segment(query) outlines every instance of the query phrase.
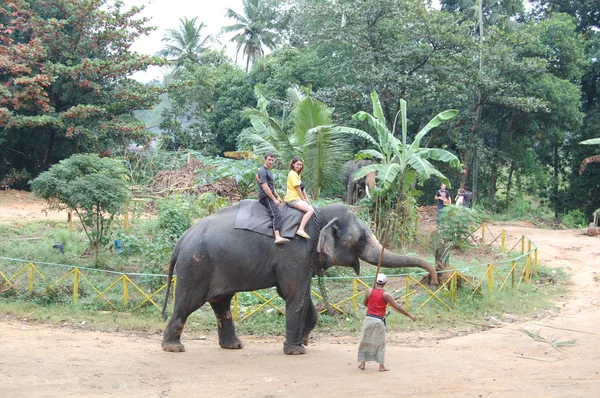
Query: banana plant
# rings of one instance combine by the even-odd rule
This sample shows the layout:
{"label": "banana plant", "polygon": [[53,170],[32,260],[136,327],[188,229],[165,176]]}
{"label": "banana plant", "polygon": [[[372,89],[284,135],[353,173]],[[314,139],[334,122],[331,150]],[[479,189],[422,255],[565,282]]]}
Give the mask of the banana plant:
{"label": "banana plant", "polygon": [[[374,158],[379,162],[362,168],[355,174],[355,181],[372,172],[376,172],[376,176],[384,189],[389,190],[395,185],[398,189],[399,194],[404,194],[409,190],[416,178],[420,185],[427,179],[433,176],[439,177],[446,185],[450,186],[448,178],[435,167],[430,161],[439,161],[444,162],[457,169],[462,168],[459,159],[451,152],[438,148],[421,148],[421,141],[431,129],[454,117],[458,114],[458,110],[447,110],[440,113],[418,132],[410,144],[408,140],[407,123],[407,104],[405,100],[400,100],[400,110],[396,115],[392,132],[388,128],[377,92],[373,91],[371,97],[373,108],[373,113],[359,112],[353,115],[353,119],[367,122],[376,133],[376,137],[362,130],[346,127],[341,128],[343,132],[361,137],[369,142],[373,148],[361,151],[358,153]],[[396,137],[395,132],[399,114],[401,118],[401,138]]]}

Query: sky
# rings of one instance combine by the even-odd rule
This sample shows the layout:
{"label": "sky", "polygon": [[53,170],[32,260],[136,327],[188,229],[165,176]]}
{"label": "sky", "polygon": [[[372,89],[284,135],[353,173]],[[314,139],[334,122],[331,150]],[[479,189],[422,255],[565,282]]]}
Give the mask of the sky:
{"label": "sky", "polygon": [[[125,8],[144,5],[145,9],[138,16],[151,18],[148,25],[158,27],[150,35],[138,38],[134,43],[131,50],[143,54],[155,54],[163,48],[162,39],[167,29],[176,29],[179,24],[179,19],[185,17],[189,19],[197,17],[199,22],[204,22],[207,27],[203,29],[202,34],[218,34],[222,26],[232,25],[235,21],[224,16],[228,7],[239,13],[243,13],[242,0],[124,0]],[[153,67],[146,72],[138,72],[132,77],[139,81],[146,82],[156,79],[162,80],[163,70],[157,67]],[[226,49],[231,58],[235,56],[235,47],[230,44]],[[226,45],[231,35],[221,38],[221,46]]]}

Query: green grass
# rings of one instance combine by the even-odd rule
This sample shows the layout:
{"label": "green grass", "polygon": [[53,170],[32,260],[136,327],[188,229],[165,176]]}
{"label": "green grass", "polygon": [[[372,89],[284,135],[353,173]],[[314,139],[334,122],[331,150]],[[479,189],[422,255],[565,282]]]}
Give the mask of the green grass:
{"label": "green grass", "polygon": [[[432,298],[422,309],[416,310],[429,296],[423,292],[411,296],[411,310],[418,318],[418,322],[410,322],[400,314],[392,313],[388,320],[388,330],[461,329],[476,329],[498,322],[510,322],[534,317],[545,310],[554,307],[558,297],[566,292],[567,275],[560,270],[554,270],[539,266],[540,274],[527,286],[523,281],[518,290],[511,290],[510,285],[498,293],[497,279],[494,294],[487,293],[487,281],[483,282],[481,291],[474,294],[469,286],[459,289],[457,305],[450,310]],[[128,307],[122,304],[122,292],[117,289],[110,297],[112,306],[95,298],[96,292],[80,281],[80,302],[72,305],[72,278],[54,290],[43,293],[38,291],[32,296],[10,290],[0,291],[0,313],[39,322],[105,331],[125,331],[159,333],[167,323],[161,319],[159,310],[151,305],[134,311],[141,299],[134,294]],[[83,255],[89,242],[80,227],[69,230],[66,223],[56,222],[12,223],[0,229],[0,256],[26,259],[30,261],[72,265],[94,268],[94,257]],[[475,247],[464,252],[452,251],[450,264],[467,276],[480,280],[484,277],[487,263],[494,263],[503,275],[507,273],[516,253],[501,259],[497,252],[485,247]],[[248,320],[235,323],[239,335],[283,335],[285,331],[285,317],[267,307]],[[315,331],[330,334],[357,334],[360,330],[365,309],[360,309],[354,314],[350,301],[343,306],[347,314],[321,315]],[[113,250],[103,250],[102,259],[104,267],[115,271],[165,273],[163,264],[148,265],[141,255],[120,256]],[[349,268],[333,267],[326,271],[327,293],[331,301],[336,302],[351,295],[353,271]],[[205,305],[202,309],[191,315],[186,326],[186,334],[216,333],[216,320],[209,305]],[[383,272],[395,279],[396,284],[388,283],[389,290],[396,296],[403,296],[404,279],[392,275],[407,274],[418,280],[422,277],[424,271],[417,269],[387,269]],[[87,271],[85,275],[101,291],[109,286],[116,277],[104,272]],[[71,269],[51,265],[35,264],[48,281],[56,281]],[[239,295],[240,319],[250,307],[262,303],[254,294],[244,292]],[[165,282],[152,277],[137,277],[134,282],[153,292]],[[418,241],[424,245],[413,245],[411,254],[419,254],[431,262],[427,240],[423,235]],[[377,267],[362,263],[361,277],[367,285],[371,285]],[[2,260],[0,270],[10,276],[26,264]],[[151,221],[136,219],[128,234],[141,236]],[[66,249],[63,255],[51,247],[55,243],[62,243]],[[275,288],[260,291],[266,298],[275,294]],[[165,296],[162,291],[153,299],[161,306]],[[286,308],[283,300],[279,298],[273,302],[278,308]],[[318,284],[314,280],[313,291],[320,293]],[[324,303],[315,301],[320,310]],[[362,303],[362,294],[357,301]]]}

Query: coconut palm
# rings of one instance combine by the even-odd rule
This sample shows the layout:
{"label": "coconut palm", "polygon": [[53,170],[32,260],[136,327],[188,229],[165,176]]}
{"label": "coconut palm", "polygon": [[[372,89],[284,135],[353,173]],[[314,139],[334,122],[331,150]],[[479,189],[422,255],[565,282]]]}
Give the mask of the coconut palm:
{"label": "coconut palm", "polygon": [[207,26],[202,22],[197,26],[197,17],[190,19],[184,17],[179,20],[180,24],[178,29],[168,29],[162,40],[167,45],[157,54],[163,56],[175,61],[177,70],[182,68],[186,60],[196,63],[200,63],[202,53],[205,51],[210,44],[217,42],[216,36],[210,34],[203,36],[201,31]]}
{"label": "coconut palm", "polygon": [[[581,175],[584,171],[587,165],[587,164],[600,162],[600,155],[594,155],[584,159],[581,164],[579,170],[579,175]],[[590,139],[580,142],[580,144],[589,145],[600,145],[600,138],[592,138],[594,139]]]}
{"label": "coconut palm", "polygon": [[[252,145],[254,153],[261,156],[268,152],[273,152],[285,163],[295,156],[299,156],[303,158],[305,165],[303,176],[307,189],[315,198],[319,198],[322,188],[332,188],[341,183],[340,174],[343,163],[351,157],[351,149],[345,134],[341,132],[339,127],[332,123],[332,109],[322,102],[312,97],[309,89],[291,88],[287,90],[288,98],[293,107],[286,121],[281,123],[267,113],[268,100],[257,91],[258,107],[245,110],[245,114],[250,117],[252,128],[241,133],[240,141],[244,145]],[[282,128],[284,124],[291,126],[287,132]]]}
{"label": "coconut palm", "polygon": [[230,40],[236,44],[236,64],[241,49],[243,53],[243,57],[246,57],[246,72],[248,72],[250,64],[255,60],[264,56],[264,50],[263,46],[273,50],[279,40],[277,33],[270,29],[273,22],[271,12],[261,0],[243,0],[243,15],[236,12],[231,9],[227,9],[225,16],[232,19],[236,20],[235,24],[223,27],[222,32],[228,33],[235,32],[239,32]]}

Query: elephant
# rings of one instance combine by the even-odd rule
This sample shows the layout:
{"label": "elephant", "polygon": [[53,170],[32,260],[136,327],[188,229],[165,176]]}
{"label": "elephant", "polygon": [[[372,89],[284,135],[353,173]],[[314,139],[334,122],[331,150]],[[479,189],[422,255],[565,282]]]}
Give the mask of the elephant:
{"label": "elephant", "polygon": [[[222,348],[238,349],[244,346],[236,334],[230,304],[235,292],[257,290],[275,286],[279,296],[285,300],[286,331],[283,352],[290,355],[305,354],[310,332],[316,325],[318,314],[311,298],[311,280],[313,276],[334,265],[352,267],[357,275],[361,272],[359,259],[377,265],[383,248],[365,223],[361,221],[343,204],[338,202],[316,209],[315,214],[307,226],[307,232],[313,239],[294,239],[283,245],[274,245],[272,237],[248,230],[234,228],[239,203],[202,219],[183,234],[175,246],[169,264],[167,289],[163,312],[164,316],[175,267],[177,271],[175,302],[172,315],[164,331],[162,345],[163,350],[171,352],[185,352],[181,337],[188,316],[207,302],[211,305],[217,319],[219,344]],[[432,283],[437,284],[437,274],[432,265],[420,258],[401,255],[385,250],[382,257],[381,267],[419,267],[429,272]]]}
{"label": "elephant", "polygon": [[375,172],[372,172],[361,178],[355,181],[354,176],[360,168],[373,164],[373,161],[369,160],[352,161],[352,160],[345,163],[342,169],[342,180],[346,190],[346,203],[353,205],[366,196],[369,196],[369,192],[373,190],[376,187]]}

